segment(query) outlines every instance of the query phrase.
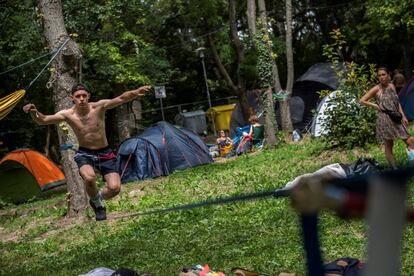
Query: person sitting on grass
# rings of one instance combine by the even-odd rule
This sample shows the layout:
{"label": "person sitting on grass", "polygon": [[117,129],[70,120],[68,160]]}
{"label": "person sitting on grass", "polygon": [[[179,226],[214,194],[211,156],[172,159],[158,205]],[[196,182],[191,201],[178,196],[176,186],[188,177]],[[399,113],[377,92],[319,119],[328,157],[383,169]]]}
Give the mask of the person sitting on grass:
{"label": "person sitting on grass", "polygon": [[255,115],[251,115],[249,119],[250,125],[249,132],[243,132],[242,134],[243,136],[240,142],[236,151],[237,154],[239,155],[248,151],[250,151],[255,147],[259,147],[262,145],[264,137],[264,126],[259,123],[259,117]]}
{"label": "person sitting on grass", "polygon": [[244,138],[250,140],[253,146],[257,145],[262,142],[262,141],[264,137],[264,126],[259,123],[259,118],[257,115],[253,115],[249,117],[250,127],[248,134],[247,132],[243,132],[243,134]]}
{"label": "person sitting on grass", "polygon": [[219,148],[220,156],[223,156],[229,154],[233,147],[233,142],[231,138],[227,136],[224,130],[219,130],[219,135],[216,141],[217,141],[218,146]]}

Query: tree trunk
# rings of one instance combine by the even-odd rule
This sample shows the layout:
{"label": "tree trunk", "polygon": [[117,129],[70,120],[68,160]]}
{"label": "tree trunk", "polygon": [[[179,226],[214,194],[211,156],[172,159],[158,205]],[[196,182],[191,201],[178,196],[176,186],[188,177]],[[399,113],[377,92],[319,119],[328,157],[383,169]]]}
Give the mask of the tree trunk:
{"label": "tree trunk", "polygon": [[129,110],[129,106],[127,103],[116,108],[116,115],[118,132],[118,136],[119,142],[121,142],[131,137],[131,125],[132,125],[136,124],[134,119],[132,124],[131,122],[131,118]]}
{"label": "tree trunk", "polygon": [[140,124],[141,119],[142,121],[142,104],[140,99],[139,98],[132,102],[132,112],[134,115],[135,125],[135,129],[136,133],[135,134],[141,131],[143,128]]}
{"label": "tree trunk", "polygon": [[142,107],[141,103],[138,99],[130,103],[119,106],[116,110],[116,114],[118,133],[119,144],[125,140],[135,135],[138,131],[142,129],[139,125],[139,122],[142,118]]}
{"label": "tree trunk", "polygon": [[[132,114],[130,114],[130,108],[129,103],[118,106],[116,109],[115,116],[115,122],[117,130],[118,137],[117,138],[119,143],[131,137],[132,135],[132,130],[135,126],[135,121],[133,118]],[[126,88],[122,85],[114,85],[116,86],[112,87],[113,91],[122,91],[115,94],[115,96],[118,96],[122,94],[125,89]]]}
{"label": "tree trunk", "polygon": [[[74,84],[76,75],[73,69],[76,65],[81,56],[81,52],[77,45],[74,41],[69,41],[63,50],[56,58],[51,71],[51,76],[48,83],[48,88],[53,87],[54,92],[53,99],[56,112],[60,110],[70,108],[72,103],[69,97],[71,88]],[[69,195],[69,206],[67,215],[71,217],[84,215],[87,203],[87,199],[83,182],[78,172],[78,168],[74,161],[74,152],[70,150],[64,150],[62,154],[63,169],[65,174]],[[39,8],[43,16],[44,35],[47,41],[48,47],[50,51],[59,47],[69,37],[64,24],[61,1],[59,0],[40,0]],[[71,127],[58,127],[59,144],[77,144],[76,137]]]}
{"label": "tree trunk", "polygon": [[[263,25],[264,27],[264,31],[267,36],[269,36],[268,27],[268,23],[267,19],[266,10],[265,0],[258,0],[258,4],[260,17]],[[278,68],[275,60],[273,58],[272,63],[272,68],[273,82],[273,86],[276,92],[282,90],[279,77]],[[271,49],[268,50],[271,51]]]}
{"label": "tree trunk", "polygon": [[211,34],[207,36],[211,51],[215,62],[220,73],[230,87],[238,98],[240,105],[243,117],[246,123],[250,113],[251,115],[250,107],[247,100],[246,89],[244,84],[240,77],[239,70],[240,72],[240,66],[244,58],[243,47],[237,35],[236,23],[235,16],[235,5],[234,1],[230,1],[233,3],[229,3],[229,9],[232,14],[230,17],[230,21],[232,40],[234,46],[237,54],[237,71],[237,84],[231,78],[225,67],[221,61],[214,39]]}
{"label": "tree trunk", "polygon": [[248,26],[251,38],[254,38],[256,33],[256,0],[247,0],[247,16]]}
{"label": "tree trunk", "polygon": [[[133,136],[138,132],[139,128],[138,124],[142,117],[142,106],[139,98],[131,102],[117,107],[116,110],[116,124],[118,135],[119,144],[125,140]],[[116,91],[124,91],[126,87],[118,86],[113,88]],[[123,93],[124,92],[120,92],[117,96]]]}
{"label": "tree trunk", "polygon": [[265,139],[266,145],[268,145],[272,147],[275,146],[278,141],[276,135],[277,127],[277,123],[275,119],[274,104],[272,92],[272,88],[270,87],[264,92],[265,94],[265,99],[264,103],[265,113]]}
{"label": "tree trunk", "polygon": [[243,117],[246,123],[250,114],[250,110],[245,90],[240,90],[238,86],[234,84],[234,83],[227,71],[225,67],[222,63],[216,47],[215,44],[214,40],[211,35],[208,35],[209,44],[212,51],[213,57],[214,60],[221,75],[223,76],[227,83],[231,88],[236,96],[238,97]]}
{"label": "tree trunk", "polygon": [[241,66],[244,60],[244,48],[242,43],[238,35],[236,15],[236,0],[229,0],[229,21],[231,36],[231,40],[233,44],[236,51],[236,64],[237,94],[239,98],[240,104],[242,108],[242,112],[243,116],[246,122],[251,113],[247,99],[245,83],[240,74]]}
{"label": "tree trunk", "polygon": [[279,103],[281,103],[281,106],[282,129],[289,132],[293,131],[289,101],[292,94],[294,78],[293,53],[292,44],[292,5],[291,0],[285,0],[286,4],[286,48],[287,70],[287,83],[286,88],[287,98]]}
{"label": "tree trunk", "polygon": [[[274,104],[272,92],[271,87],[264,92],[265,94],[264,109],[265,107],[265,134],[266,144],[270,146],[276,146],[277,140],[275,133],[277,132],[277,124],[275,120]],[[265,0],[259,0],[258,2],[259,12],[263,29],[265,34],[269,36],[266,11]],[[276,66],[276,61],[272,58],[272,82],[273,86],[276,91],[280,91],[281,89],[277,65]],[[269,46],[269,53],[271,57],[272,55],[272,50]]]}

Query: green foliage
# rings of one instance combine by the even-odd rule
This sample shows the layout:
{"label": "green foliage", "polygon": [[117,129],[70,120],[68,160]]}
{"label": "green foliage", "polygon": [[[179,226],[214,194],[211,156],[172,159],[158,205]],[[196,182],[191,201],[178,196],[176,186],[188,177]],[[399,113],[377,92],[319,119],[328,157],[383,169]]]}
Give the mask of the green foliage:
{"label": "green foliage", "polygon": [[[148,26],[149,17],[142,16],[150,12],[151,2],[143,3],[139,1],[106,1],[102,3],[92,2],[84,3],[78,0],[65,1],[64,13],[72,16],[66,18],[66,23],[70,32],[79,34],[78,40],[84,51],[84,71],[85,77],[100,93],[100,97],[110,97],[107,92],[113,90],[108,88],[115,85],[134,87],[146,84],[167,83],[174,72],[165,56],[165,52],[152,44],[153,39]],[[94,75],[94,79],[88,80],[90,75]],[[84,7],[79,10],[79,6]]]}
{"label": "green foliage", "polygon": [[[340,63],[340,58],[339,53],[346,43],[344,37],[338,28],[330,33],[334,43],[324,46],[324,55],[332,62],[332,67],[337,75],[339,83],[334,97],[332,97],[327,105],[326,116],[322,121],[329,131],[325,138],[331,146],[333,145],[350,149],[356,146],[364,146],[369,143],[375,141],[375,130],[376,112],[373,110],[360,105],[358,101],[367,90],[373,85],[376,78],[375,65],[370,65],[368,69],[365,66],[354,63]],[[322,97],[328,95],[327,91],[321,93]]]}
{"label": "green foliage", "polygon": [[[3,72],[32,59],[47,54],[48,50],[45,47],[45,43],[35,6],[39,1],[14,1],[8,0],[2,2],[0,12],[1,23],[0,34],[0,72]],[[0,126],[0,139],[3,143],[0,147],[1,151],[7,152],[11,150],[24,145],[30,145],[31,148],[41,149],[44,145],[39,142],[45,137],[44,127],[39,127],[31,120],[29,120],[27,114],[21,111],[23,104],[29,102],[40,103],[39,106],[44,113],[49,112],[53,110],[53,104],[50,91],[45,88],[45,84],[49,76],[47,70],[27,92],[25,96],[17,105],[8,116],[1,121]],[[0,98],[9,94],[28,85],[31,81],[47,62],[50,57],[45,55],[45,57],[5,74],[0,75]]]}
{"label": "green foliage", "polygon": [[412,1],[383,0],[370,0],[366,2],[366,13],[367,17],[371,19],[380,26],[383,30],[388,32],[396,29],[401,28],[405,30],[411,30],[414,26],[414,18],[413,5]]}

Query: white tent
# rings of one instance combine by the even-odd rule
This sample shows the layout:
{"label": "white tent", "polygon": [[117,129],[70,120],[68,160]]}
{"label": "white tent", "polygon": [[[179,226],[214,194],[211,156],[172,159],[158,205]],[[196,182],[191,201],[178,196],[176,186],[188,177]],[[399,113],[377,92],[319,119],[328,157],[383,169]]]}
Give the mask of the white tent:
{"label": "white tent", "polygon": [[[323,98],[319,104],[316,110],[315,115],[313,118],[310,130],[312,137],[318,137],[323,136],[329,133],[329,129],[326,125],[325,121],[327,118],[327,112],[338,107],[338,102],[343,102],[343,100],[338,101],[337,97],[342,97],[339,90],[335,90],[328,95]],[[348,110],[351,110],[353,105],[358,104],[357,99],[352,97],[347,100],[346,104]]]}
{"label": "white tent", "polygon": [[332,100],[336,98],[336,91],[333,91],[328,95],[323,98],[319,104],[316,110],[316,112],[312,122],[311,129],[311,135],[314,137],[319,137],[325,135],[329,132],[329,128],[328,130],[324,122],[327,116],[326,115],[326,111],[329,110],[333,109],[336,105],[336,103]]}

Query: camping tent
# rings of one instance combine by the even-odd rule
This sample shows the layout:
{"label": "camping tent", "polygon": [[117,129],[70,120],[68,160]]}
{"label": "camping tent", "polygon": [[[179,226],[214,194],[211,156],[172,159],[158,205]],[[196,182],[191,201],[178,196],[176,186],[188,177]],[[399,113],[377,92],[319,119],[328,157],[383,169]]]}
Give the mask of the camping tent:
{"label": "camping tent", "polygon": [[[315,112],[315,115],[312,121],[310,132],[313,137],[319,137],[328,134],[329,130],[325,122],[328,116],[328,111],[336,109],[338,106],[338,104],[344,104],[347,106],[347,110],[356,110],[354,109],[356,106],[360,106],[356,97],[346,98],[346,102],[337,97],[342,97],[339,90],[335,90],[323,98],[319,104]],[[332,112],[331,115],[332,117]]]}
{"label": "camping tent", "polygon": [[318,104],[321,100],[319,96],[318,92],[322,90],[329,90],[331,91],[337,89],[338,80],[336,75],[332,68],[330,63],[317,63],[312,66],[301,76],[295,81],[293,88],[292,96],[297,96],[301,98],[305,104],[303,112],[303,120],[301,124],[296,127],[302,129],[313,119],[312,110],[316,109]]}
{"label": "camping tent", "polygon": [[[336,75],[330,63],[317,63],[312,66],[302,75],[296,80],[293,87],[292,96],[290,100],[291,117],[294,128],[303,129],[312,121],[313,115],[312,111],[316,109],[321,100],[319,96],[318,92],[322,90],[328,90],[332,91],[337,88],[338,80]],[[246,93],[248,102],[254,113],[258,114],[262,114],[262,108],[260,104],[260,92],[257,90],[251,90]],[[240,107],[238,103],[232,115],[231,124],[230,135],[233,136],[237,134],[237,128],[245,125],[246,123],[243,119]],[[279,126],[281,121],[279,108],[277,102],[275,105],[276,116]]]}
{"label": "camping tent", "polygon": [[46,157],[38,152],[28,149],[19,149],[9,153],[0,160],[0,196],[4,201],[17,203],[27,200],[41,193],[42,192],[64,184],[65,182],[65,177],[61,170],[51,161]]}
{"label": "camping tent", "polygon": [[179,129],[166,122],[160,122],[147,129],[141,134],[135,137],[125,140],[120,146],[118,152],[118,168],[121,174],[122,183],[160,176],[168,175],[174,171],[213,162],[207,147],[198,135],[185,128]]}
{"label": "camping tent", "polygon": [[319,104],[316,110],[314,118],[312,121],[311,130],[311,135],[314,137],[319,137],[327,134],[328,130],[324,123],[324,121],[326,117],[326,111],[330,110],[336,106],[336,103],[332,101],[334,100],[336,96],[336,91],[332,92],[323,98]]}
{"label": "camping tent", "polygon": [[[289,102],[291,118],[292,123],[294,128],[298,128],[300,129],[304,127],[301,127],[303,120],[304,116],[305,104],[302,98],[298,96],[294,96],[290,98]],[[280,128],[282,125],[281,111],[279,101],[275,102],[275,110],[276,120]]]}
{"label": "camping tent", "polygon": [[404,112],[408,120],[410,121],[414,120],[414,77],[412,77],[405,85],[400,92],[399,95],[400,102]]}

